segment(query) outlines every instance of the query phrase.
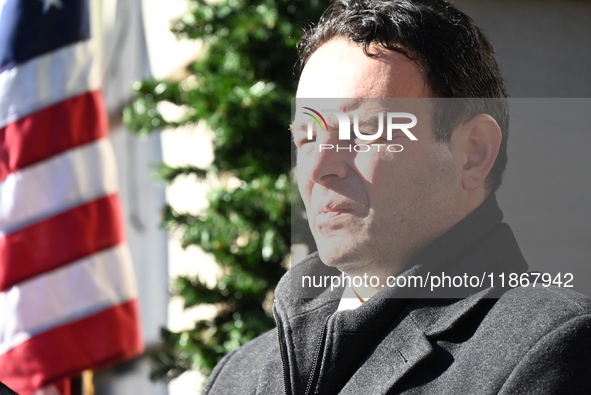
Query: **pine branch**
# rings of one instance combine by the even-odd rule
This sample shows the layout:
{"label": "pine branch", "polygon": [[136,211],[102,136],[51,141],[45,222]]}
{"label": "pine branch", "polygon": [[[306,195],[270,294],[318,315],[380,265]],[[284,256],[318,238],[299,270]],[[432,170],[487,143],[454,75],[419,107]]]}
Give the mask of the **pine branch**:
{"label": "pine branch", "polygon": [[[157,169],[157,176],[168,184],[183,176],[192,176],[197,180],[213,175],[217,176],[230,174],[239,179],[241,185],[237,189],[217,188],[208,193],[208,206],[197,215],[179,212],[167,205],[162,212],[162,226],[181,234],[182,247],[197,246],[213,257],[221,273],[214,286],[195,278],[181,277],[173,280],[172,291],[183,299],[186,308],[208,305],[217,306],[216,314],[209,320],[196,321],[192,329],[176,332],[162,329],[162,351],[155,355],[151,377],[156,380],[170,380],[188,370],[197,370],[209,374],[219,359],[226,353],[273,327],[274,321],[263,307],[284,271],[282,264],[289,252],[291,224],[291,190],[288,176],[291,164],[290,138],[287,129],[291,116],[290,98],[296,89],[292,72],[296,59],[295,45],[307,20],[317,20],[328,2],[293,0],[192,0],[190,12],[173,22],[171,30],[179,37],[203,40],[205,53],[188,67],[189,77],[180,82],[148,80],[133,84],[138,99],[124,111],[124,119],[129,129],[141,135],[147,135],[155,129],[171,129],[204,121],[213,134],[214,158],[212,165],[206,169],[190,166],[175,167],[160,165]],[[160,111],[164,102],[187,109],[181,119],[167,120]]]}

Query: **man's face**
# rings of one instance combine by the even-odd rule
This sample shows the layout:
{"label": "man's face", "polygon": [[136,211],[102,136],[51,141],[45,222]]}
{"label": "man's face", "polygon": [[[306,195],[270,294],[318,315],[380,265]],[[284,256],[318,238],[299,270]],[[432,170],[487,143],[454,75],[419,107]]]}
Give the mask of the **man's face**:
{"label": "man's face", "polygon": [[[355,152],[317,149],[319,144],[347,146],[356,142],[338,141],[338,127],[329,119],[329,132],[317,133],[316,140],[306,140],[307,122],[295,120],[292,129],[298,150],[297,170],[299,190],[305,205],[311,229],[324,263],[338,268],[350,275],[370,274],[384,277],[401,271],[412,255],[457,222],[458,203],[456,198],[461,186],[449,143],[435,141],[432,131],[430,110],[424,105],[429,100],[422,100],[422,106],[417,106],[410,112],[417,116],[419,122],[411,130],[418,140],[412,141],[402,133],[394,133],[392,142],[381,141],[377,142],[399,144],[404,147],[402,152],[372,149],[367,152]],[[297,91],[297,102],[305,103],[305,98],[428,98],[428,90],[417,64],[401,54],[393,51],[379,50],[379,57],[369,58],[363,52],[362,47],[342,39],[335,39],[320,47],[310,58],[303,71]],[[341,111],[360,110],[352,99],[341,103]],[[358,143],[372,145],[371,141]]]}

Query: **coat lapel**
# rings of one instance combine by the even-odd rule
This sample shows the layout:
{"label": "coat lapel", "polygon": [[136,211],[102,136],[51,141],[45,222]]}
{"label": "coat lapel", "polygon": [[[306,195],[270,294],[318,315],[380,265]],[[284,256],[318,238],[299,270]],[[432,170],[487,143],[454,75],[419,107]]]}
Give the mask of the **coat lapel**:
{"label": "coat lapel", "polygon": [[405,319],[395,325],[380,342],[375,349],[362,364],[342,390],[340,394],[359,394],[359,389],[363,388],[365,393],[372,394],[385,394],[403,380],[406,375],[414,369],[433,352],[433,347],[421,330],[409,319]]}
{"label": "coat lapel", "polygon": [[488,289],[468,298],[456,300],[433,299],[415,300],[406,305],[393,324],[386,332],[385,336],[377,342],[374,348],[343,388],[340,394],[358,394],[359,388],[363,388],[365,393],[378,394],[386,394],[401,387],[407,378],[420,367],[421,363],[435,353],[433,345],[443,333],[460,325],[465,321],[473,319],[472,314],[480,314],[480,310],[486,309],[498,292],[493,289]]}

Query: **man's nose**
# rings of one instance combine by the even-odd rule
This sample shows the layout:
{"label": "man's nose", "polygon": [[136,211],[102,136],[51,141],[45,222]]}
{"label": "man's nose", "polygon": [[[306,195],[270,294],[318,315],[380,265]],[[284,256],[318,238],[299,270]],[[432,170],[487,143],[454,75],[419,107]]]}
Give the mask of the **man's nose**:
{"label": "man's nose", "polygon": [[310,165],[310,179],[314,182],[320,184],[325,184],[335,179],[345,179],[351,169],[350,162],[353,153],[353,148],[350,142],[339,141],[336,139],[328,139],[317,144],[313,155],[306,159],[311,161]]}

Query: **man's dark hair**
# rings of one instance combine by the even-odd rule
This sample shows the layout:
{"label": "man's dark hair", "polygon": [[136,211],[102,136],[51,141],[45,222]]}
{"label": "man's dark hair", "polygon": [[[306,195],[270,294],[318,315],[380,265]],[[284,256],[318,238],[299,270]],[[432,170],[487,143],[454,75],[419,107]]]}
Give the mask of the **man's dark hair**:
{"label": "man's dark hair", "polygon": [[[418,63],[432,98],[457,98],[462,100],[444,101],[445,105],[434,105],[435,136],[442,141],[449,141],[455,127],[481,113],[490,114],[499,125],[503,135],[499,153],[487,179],[487,187],[492,193],[500,186],[507,159],[507,144],[509,115],[506,88],[490,42],[474,24],[472,19],[443,0],[337,0],[325,11],[318,24],[307,31],[298,44],[300,72],[314,51],[335,37],[343,37],[361,45],[366,55],[372,57],[377,55],[372,52],[372,45],[399,52]],[[487,100],[477,100],[480,98],[491,98]]]}

